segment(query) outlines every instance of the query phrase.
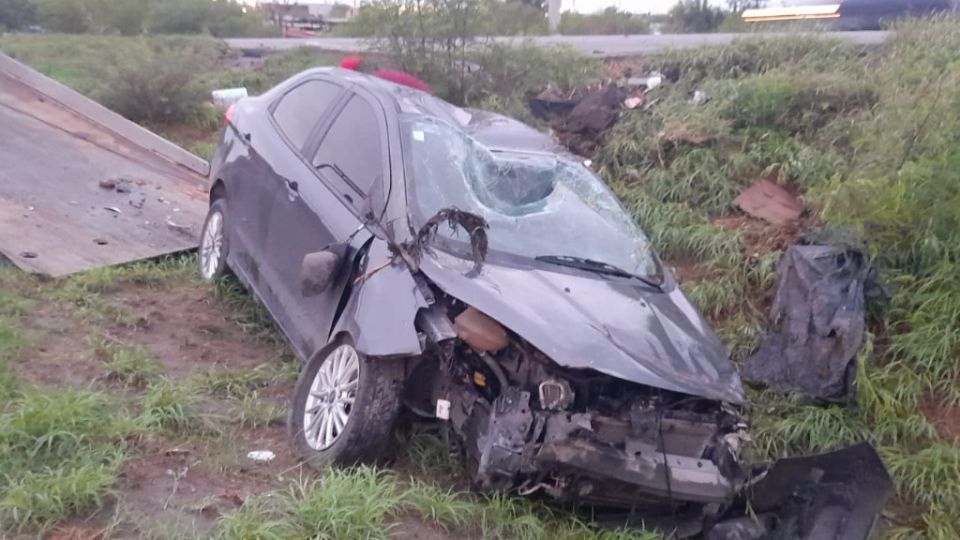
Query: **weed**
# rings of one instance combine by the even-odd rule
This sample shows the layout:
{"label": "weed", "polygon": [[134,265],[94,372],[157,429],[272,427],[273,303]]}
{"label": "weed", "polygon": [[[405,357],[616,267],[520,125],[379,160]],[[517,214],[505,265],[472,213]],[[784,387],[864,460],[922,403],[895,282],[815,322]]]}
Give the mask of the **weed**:
{"label": "weed", "polygon": [[233,278],[228,277],[217,281],[213,284],[211,296],[232,314],[230,318],[247,334],[269,343],[280,344],[285,343],[268,312],[243,286],[240,282]]}
{"label": "weed", "polygon": [[476,505],[466,499],[466,495],[447,490],[421,481],[414,481],[403,493],[403,505],[417,513],[423,518],[444,528],[451,527],[462,527],[467,524]]}
{"label": "weed", "polygon": [[188,386],[171,380],[160,380],[149,385],[140,400],[142,422],[148,429],[163,430],[170,430],[178,432],[188,431],[198,427],[201,419],[197,406],[197,398]]}
{"label": "weed", "polygon": [[258,395],[255,391],[239,399],[232,401],[235,405],[233,414],[236,421],[242,426],[248,428],[253,428],[264,427],[283,424],[286,418],[287,412],[286,407],[264,401]]}
{"label": "weed", "polygon": [[93,392],[65,390],[49,394],[30,389],[8,403],[0,417],[0,467],[5,473],[0,479],[0,530],[14,530],[43,529],[82,509],[102,506],[126,453],[123,439],[131,433],[131,424],[125,413],[118,414],[107,396]]}
{"label": "weed", "polygon": [[151,354],[141,346],[124,344],[107,338],[92,339],[95,354],[106,366],[109,379],[131,386],[142,387],[152,380],[163,371],[163,366],[153,358]]}
{"label": "weed", "polygon": [[265,364],[252,369],[216,370],[212,369],[198,376],[194,377],[191,383],[196,390],[212,396],[242,399],[259,389],[288,378],[288,374],[283,371],[278,371],[275,366]]}

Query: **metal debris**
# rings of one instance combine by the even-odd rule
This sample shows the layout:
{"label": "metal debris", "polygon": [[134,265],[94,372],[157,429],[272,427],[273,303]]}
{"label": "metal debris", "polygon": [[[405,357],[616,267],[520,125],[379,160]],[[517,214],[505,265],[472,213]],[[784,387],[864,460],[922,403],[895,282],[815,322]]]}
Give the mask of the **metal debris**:
{"label": "metal debris", "polygon": [[488,242],[486,231],[489,227],[485,219],[479,215],[453,208],[446,208],[438,212],[422,226],[416,236],[415,245],[411,252],[418,256],[424,247],[429,244],[436,235],[440,223],[446,222],[451,229],[463,228],[469,236],[471,244],[475,272],[479,271],[487,254]]}

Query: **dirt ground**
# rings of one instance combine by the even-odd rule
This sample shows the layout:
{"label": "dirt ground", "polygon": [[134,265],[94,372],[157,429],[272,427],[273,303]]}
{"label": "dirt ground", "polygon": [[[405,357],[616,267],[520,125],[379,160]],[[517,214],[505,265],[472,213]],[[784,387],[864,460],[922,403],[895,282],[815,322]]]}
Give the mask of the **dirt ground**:
{"label": "dirt ground", "polygon": [[[108,378],[104,363],[95,351],[96,338],[144,348],[163,367],[160,376],[176,382],[213,374],[257,369],[295,372],[283,362],[293,362],[284,345],[253,335],[224,304],[213,299],[209,286],[191,281],[161,288],[125,283],[101,295],[96,315],[54,298],[34,301],[22,321],[29,346],[10,367],[22,382],[51,387],[91,388],[135,399],[143,389],[122,386]],[[287,442],[285,419],[272,420],[267,426],[248,427],[232,418],[237,400],[206,394],[199,403],[210,432],[150,436],[133,442],[133,457],[125,463],[112,501],[94,519],[62,525],[47,535],[55,540],[90,540],[104,537],[104,528],[114,523],[110,538],[205,536],[223,514],[240,507],[249,497],[288,485],[290,481],[313,473],[300,464]],[[257,396],[266,404],[284,409],[293,389],[292,376],[257,389]],[[412,518],[395,527],[396,538],[433,540],[447,537],[428,524]],[[248,459],[248,451],[270,450],[277,456],[266,464]]]}

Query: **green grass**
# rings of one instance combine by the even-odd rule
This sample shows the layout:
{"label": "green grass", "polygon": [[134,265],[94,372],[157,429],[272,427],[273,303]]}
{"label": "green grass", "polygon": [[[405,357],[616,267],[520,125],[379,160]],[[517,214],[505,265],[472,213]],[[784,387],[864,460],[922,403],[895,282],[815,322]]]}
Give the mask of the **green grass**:
{"label": "green grass", "polygon": [[0,467],[5,473],[0,479],[0,531],[43,530],[78,511],[96,509],[103,505],[126,454],[124,438],[133,432],[137,424],[117,410],[106,395],[87,391],[61,390],[57,392],[27,390],[20,396],[6,403],[0,416]]}
{"label": "green grass", "polygon": [[441,529],[476,538],[535,540],[555,538],[593,540],[651,540],[663,537],[657,534],[639,531],[599,531],[568,515],[559,514],[544,506],[526,499],[500,495],[487,497],[455,492],[420,481],[405,482],[394,473],[369,467],[347,469],[328,469],[312,480],[302,478],[291,483],[287,489],[268,493],[247,503],[240,509],[221,518],[216,538],[224,539],[274,539],[319,538],[338,540],[390,538],[392,529],[403,530],[403,519],[415,516]]}
{"label": "green grass", "polygon": [[196,430],[202,427],[202,416],[199,408],[198,397],[190,386],[182,382],[169,379],[162,379],[149,385],[139,400],[141,411],[141,420],[148,429],[155,430],[165,430],[176,433],[181,433]]}
{"label": "green grass", "polygon": [[127,385],[141,387],[153,380],[163,371],[163,366],[153,358],[151,354],[141,346],[129,345],[105,338],[93,339],[94,354],[104,363],[109,379]]}
{"label": "green grass", "polygon": [[[747,235],[714,225],[716,219],[737,214],[729,203],[738,192],[758,178],[779,170],[775,180],[798,187],[813,219],[822,224],[849,227],[861,236],[893,295],[888,305],[870,310],[869,334],[858,358],[856,405],[816,407],[779,394],[752,392],[754,456],[761,459],[828,450],[864,439],[872,441],[884,456],[899,491],[890,513],[895,518],[890,537],[954,538],[960,515],[955,499],[956,443],[943,440],[919,408],[927,399],[953,406],[960,402],[960,326],[960,142],[960,64],[953,53],[960,44],[960,20],[938,19],[903,24],[888,45],[867,49],[796,36],[780,39],[745,39],[726,46],[671,52],[648,62],[680,78],[651,92],[660,101],[648,110],[628,112],[613,130],[593,160],[667,260],[702,270],[681,286],[694,303],[708,316],[738,362],[755,346],[774,283],[776,252],[755,253]],[[691,102],[690,96],[699,89],[711,98],[704,105]]]}

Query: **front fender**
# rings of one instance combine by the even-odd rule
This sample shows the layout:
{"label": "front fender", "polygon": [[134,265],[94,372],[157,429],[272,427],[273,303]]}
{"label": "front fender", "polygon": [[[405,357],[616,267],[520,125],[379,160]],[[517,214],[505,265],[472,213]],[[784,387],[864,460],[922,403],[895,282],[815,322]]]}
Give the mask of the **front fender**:
{"label": "front fender", "polygon": [[374,237],[366,255],[366,264],[361,265],[356,279],[360,282],[353,286],[343,312],[337,321],[331,336],[347,333],[354,339],[356,350],[367,356],[404,356],[421,354],[422,348],[414,322],[417,313],[420,309],[428,306],[409,269],[401,260],[394,261],[385,241]]}

